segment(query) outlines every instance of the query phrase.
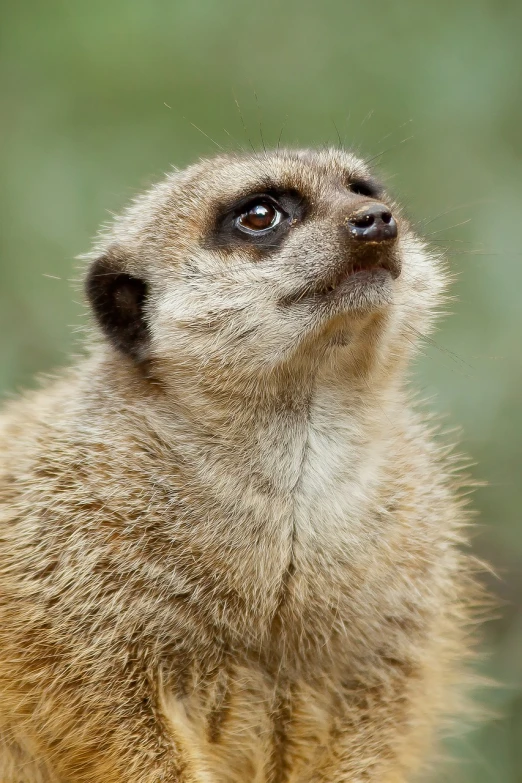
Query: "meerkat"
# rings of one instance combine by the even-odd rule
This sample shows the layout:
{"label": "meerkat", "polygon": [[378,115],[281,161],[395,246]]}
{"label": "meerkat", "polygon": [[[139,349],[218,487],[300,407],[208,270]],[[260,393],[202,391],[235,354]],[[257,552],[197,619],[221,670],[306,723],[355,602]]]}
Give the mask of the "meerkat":
{"label": "meerkat", "polygon": [[475,591],[471,557],[461,545],[467,516],[453,460],[412,402],[405,371],[420,337],[429,332],[449,278],[443,259],[430,251],[363,162],[349,152],[332,149],[223,154],[171,174],[137,200],[100,235],[86,261],[86,295],[94,317],[86,357],[43,387],[7,404],[0,420],[0,783],[405,783],[431,759],[440,727],[458,706]]}

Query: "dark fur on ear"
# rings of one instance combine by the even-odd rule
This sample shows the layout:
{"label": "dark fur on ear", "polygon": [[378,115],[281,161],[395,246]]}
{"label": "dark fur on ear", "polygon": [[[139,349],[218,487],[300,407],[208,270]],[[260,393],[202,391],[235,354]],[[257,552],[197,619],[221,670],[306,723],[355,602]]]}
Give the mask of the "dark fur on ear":
{"label": "dark fur on ear", "polygon": [[85,283],[88,300],[103,331],[115,347],[138,362],[146,360],[149,341],[149,334],[144,311],[148,290],[146,282],[123,271],[121,263],[117,257],[111,254],[102,256],[92,263]]}

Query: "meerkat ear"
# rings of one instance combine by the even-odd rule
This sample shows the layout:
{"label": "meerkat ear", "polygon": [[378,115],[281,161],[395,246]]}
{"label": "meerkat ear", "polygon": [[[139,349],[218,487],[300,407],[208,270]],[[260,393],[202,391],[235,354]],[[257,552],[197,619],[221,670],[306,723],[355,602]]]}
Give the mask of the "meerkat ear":
{"label": "meerkat ear", "polygon": [[95,260],[90,267],[86,281],[86,294],[100,326],[105,334],[115,347],[139,363],[147,358],[150,337],[145,316],[145,304],[147,299],[148,289],[146,282],[124,270],[124,265],[116,254],[108,253]]}

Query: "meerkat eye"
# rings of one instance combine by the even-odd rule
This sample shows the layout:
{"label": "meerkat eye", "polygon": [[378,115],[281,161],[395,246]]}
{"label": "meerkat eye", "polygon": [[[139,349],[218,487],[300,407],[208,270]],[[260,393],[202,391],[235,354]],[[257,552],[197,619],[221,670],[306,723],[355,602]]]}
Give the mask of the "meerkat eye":
{"label": "meerkat eye", "polygon": [[284,213],[268,200],[259,200],[250,204],[246,210],[235,219],[235,226],[242,232],[251,234],[253,233],[258,234],[266,232],[276,227],[281,221]]}
{"label": "meerkat eye", "polygon": [[349,183],[348,188],[352,193],[366,197],[373,198],[377,198],[380,194],[380,189],[376,183],[370,180],[356,179]]}

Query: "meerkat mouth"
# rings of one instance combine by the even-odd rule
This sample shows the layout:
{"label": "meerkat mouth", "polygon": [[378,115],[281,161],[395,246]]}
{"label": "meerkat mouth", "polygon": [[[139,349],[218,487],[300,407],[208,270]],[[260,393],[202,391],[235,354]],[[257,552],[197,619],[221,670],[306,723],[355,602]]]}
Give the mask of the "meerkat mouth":
{"label": "meerkat mouth", "polygon": [[370,276],[383,271],[391,273],[391,270],[384,264],[375,265],[375,263],[368,263],[364,261],[360,261],[351,265],[350,268],[339,275],[332,281],[325,285],[321,285],[316,288],[314,292],[321,294],[325,294],[333,292],[340,287],[344,283],[360,273],[366,273],[366,277]]}
{"label": "meerkat mouth", "polygon": [[296,292],[283,300],[284,304],[294,304],[306,300],[311,300],[317,302],[325,301],[352,291],[361,286],[366,286],[382,284],[391,279],[396,279],[400,273],[400,264],[394,256],[375,258],[374,254],[365,253],[363,256],[336,271],[326,279],[315,284],[311,283],[304,286]]}

